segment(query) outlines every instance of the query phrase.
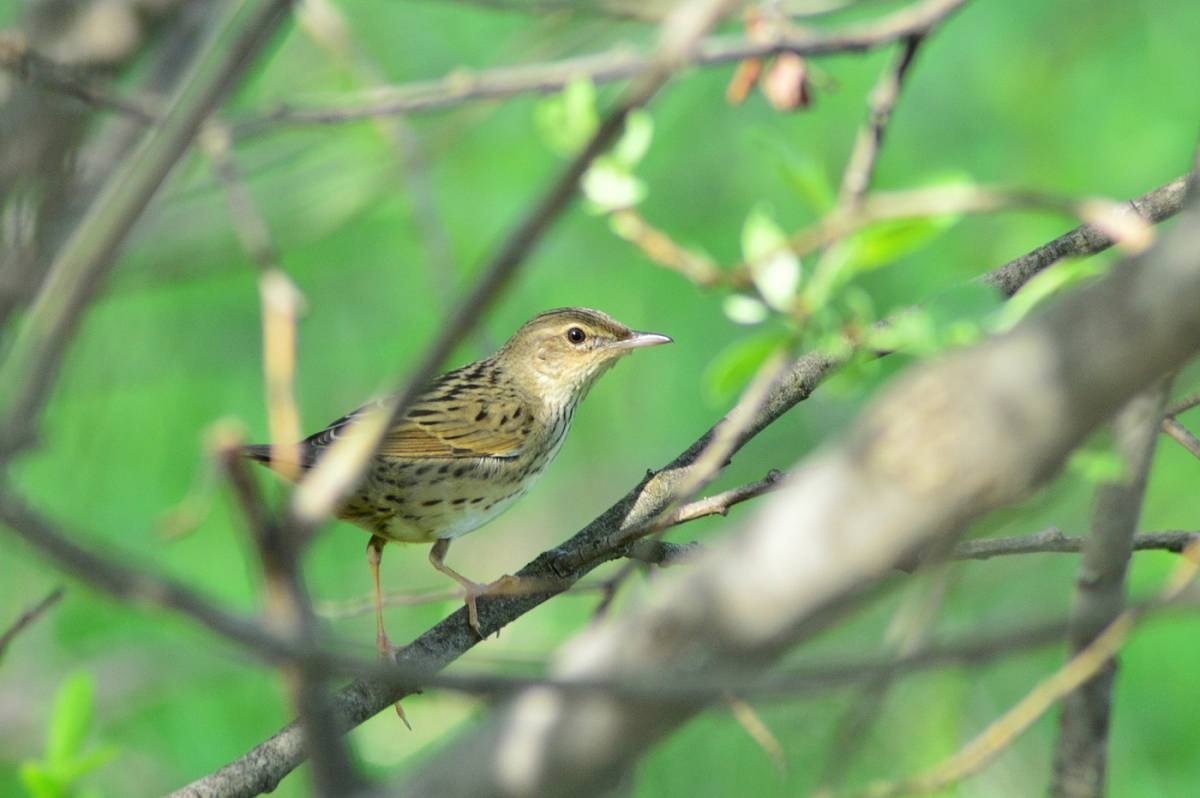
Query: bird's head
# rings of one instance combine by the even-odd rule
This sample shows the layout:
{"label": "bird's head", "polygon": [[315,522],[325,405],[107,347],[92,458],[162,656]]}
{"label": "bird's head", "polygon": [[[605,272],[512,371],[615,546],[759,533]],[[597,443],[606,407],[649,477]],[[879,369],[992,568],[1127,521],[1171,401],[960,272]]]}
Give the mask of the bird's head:
{"label": "bird's head", "polygon": [[670,343],[672,339],[662,334],[634,331],[602,312],[585,308],[563,308],[545,312],[533,318],[516,331],[498,354],[508,368],[532,381],[537,394],[550,404],[569,405],[580,400],[597,377],[613,365],[620,358],[636,349]]}

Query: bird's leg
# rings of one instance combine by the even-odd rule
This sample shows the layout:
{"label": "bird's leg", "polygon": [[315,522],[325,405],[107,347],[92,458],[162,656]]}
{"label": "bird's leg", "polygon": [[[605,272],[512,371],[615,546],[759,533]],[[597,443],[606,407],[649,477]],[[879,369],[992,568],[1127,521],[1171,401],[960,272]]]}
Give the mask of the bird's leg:
{"label": "bird's leg", "polygon": [[377,629],[376,642],[379,655],[381,659],[387,659],[391,648],[384,626],[383,613],[383,600],[380,577],[380,566],[382,555],[382,551],[387,542],[385,538],[373,535],[367,545],[367,557],[372,576],[374,589],[374,603]]}
{"label": "bird's leg", "polygon": [[[385,661],[390,660],[391,646],[384,627],[383,616],[383,600],[380,577],[380,566],[382,555],[382,551],[387,542],[385,538],[373,534],[367,546],[367,555],[369,567],[372,573],[377,631],[376,643],[380,658]],[[398,716],[408,729],[412,728],[398,700],[394,705],[395,710]]]}
{"label": "bird's leg", "polygon": [[479,625],[476,601],[477,597],[484,595],[493,588],[509,584],[516,581],[516,577],[505,576],[489,584],[481,584],[467,578],[445,564],[444,559],[451,542],[451,538],[439,538],[430,550],[429,559],[434,568],[457,582],[465,591],[464,600],[468,613],[468,623],[472,630],[483,640],[484,636]]}

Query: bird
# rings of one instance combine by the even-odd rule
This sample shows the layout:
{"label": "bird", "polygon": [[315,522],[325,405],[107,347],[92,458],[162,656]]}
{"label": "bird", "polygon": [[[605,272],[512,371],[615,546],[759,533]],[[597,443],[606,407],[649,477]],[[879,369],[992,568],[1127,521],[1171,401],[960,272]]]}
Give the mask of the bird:
{"label": "bird", "polygon": [[[494,354],[441,375],[417,397],[387,432],[358,486],[335,510],[336,516],[369,532],[367,558],[374,589],[377,647],[382,658],[392,650],[383,622],[380,569],[383,547],[390,542],[433,544],[428,555],[433,567],[463,588],[469,626],[482,639],[475,599],[513,577],[504,577],[489,585],[472,581],[444,563],[451,541],[492,521],[525,494],[560,450],[577,408],[597,378],[634,350],[673,342],[667,335],[632,330],[603,312],[580,306],[545,311],[528,320]],[[386,412],[387,398],[367,403],[288,449],[299,452],[299,468],[281,468],[269,445],[244,446],[243,455],[299,480],[340,437],[370,414]]]}

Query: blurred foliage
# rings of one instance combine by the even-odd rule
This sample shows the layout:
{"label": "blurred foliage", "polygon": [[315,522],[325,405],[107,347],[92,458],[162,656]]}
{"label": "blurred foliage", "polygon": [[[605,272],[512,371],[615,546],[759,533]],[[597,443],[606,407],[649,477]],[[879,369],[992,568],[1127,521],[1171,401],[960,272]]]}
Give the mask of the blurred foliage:
{"label": "blurred foliage", "polygon": [[[701,290],[647,260],[581,203],[559,222],[454,360],[480,356],[541,309],[565,305],[597,306],[635,327],[671,334],[676,345],[633,356],[592,391],[555,466],[517,509],[455,546],[451,565],[481,580],[514,570],[543,548],[561,541],[711,425],[770,347],[816,331],[840,331],[922,303],[890,343],[902,352],[881,361],[860,360],[739,453],[717,488],[790,466],[845,426],[880,385],[915,359],[968,342],[1010,320],[967,281],[1076,224],[1046,213],[1018,212],[885,226],[862,233],[809,326],[788,327],[786,297],[812,291],[819,259],[777,264],[755,278],[758,321],[727,306],[727,292]],[[219,418],[239,419],[254,440],[265,437],[255,272],[231,230],[224,198],[205,159],[193,154],[178,168],[125,249],[104,297],[89,313],[50,406],[40,448],[15,469],[20,486],[86,543],[173,575],[244,612],[258,608],[261,585],[250,547],[222,489],[205,489],[204,431]],[[433,196],[421,200],[386,121],[277,129],[238,142],[235,155],[310,310],[301,325],[299,389],[306,427],[312,430],[395,382],[436,332],[455,296],[573,149],[617,89],[577,82],[563,95],[464,105],[407,119],[428,160]],[[972,181],[1125,199],[1182,174],[1195,144],[1198,16],[1194,2],[974,1],[922,47],[889,130],[874,182],[878,188],[912,188],[951,173]],[[45,730],[67,726],[56,690],[82,664],[95,687],[94,734],[120,748],[119,759],[84,779],[108,795],[159,794],[220,766],[275,730],[291,715],[275,675],[177,616],[120,606],[80,585],[13,645],[0,671],[0,795],[21,794],[21,762],[50,762]],[[824,58],[811,109],[777,113],[757,94],[733,108],[722,97],[733,66],[688,71],[668,86],[594,179],[592,211],[631,203],[677,242],[729,267],[767,239],[800,230],[829,207],[870,88],[892,55],[884,51]],[[339,5],[360,51],[395,83],[651,41],[652,28],[592,14],[535,16],[452,3],[360,0]],[[788,756],[783,776],[725,712],[708,712],[650,754],[638,773],[637,795],[794,795],[814,786],[853,691],[838,689],[758,706]],[[1190,795],[1200,779],[1191,715],[1200,621],[1172,616],[1139,630],[1121,659],[1110,760],[1114,796]],[[890,694],[846,774],[850,785],[921,769],[958,747],[1062,660],[1062,651],[1046,649],[970,670],[949,669],[904,680]],[[947,638],[1062,615],[1069,606],[1077,559],[1049,554],[957,566],[931,633]],[[432,692],[405,701],[413,734],[384,712],[350,735],[367,772],[394,775],[419,764],[483,711],[472,699]],[[365,88],[360,79],[293,24],[231,102],[233,115]],[[536,672],[547,653],[585,624],[597,598],[586,593],[549,602],[454,666]],[[1087,530],[1092,478],[1104,472],[1101,452],[1023,504],[977,523],[972,535],[1022,534],[1054,525],[1073,535]],[[312,594],[323,602],[358,598],[370,589],[360,531],[332,523],[304,563]],[[1031,795],[1044,790],[1056,725],[1048,716],[984,773],[953,792],[973,796]],[[1150,483],[1143,528],[1194,528],[1195,460],[1164,441]],[[895,608],[922,580],[899,576],[888,595],[794,654],[794,661],[877,652]],[[19,607],[60,579],[27,549],[0,535],[0,607]],[[382,574],[390,591],[443,587],[421,550],[389,547]],[[455,273],[435,273],[418,207],[430,202],[446,227]],[[389,611],[389,632],[403,642],[455,608],[446,602]],[[210,512],[189,534],[163,536],[159,523],[196,485]],[[754,515],[751,504],[672,532],[679,541],[726,534]],[[1152,591],[1172,564],[1171,554],[1137,554],[1131,576],[1134,594]],[[364,616],[328,624],[349,651],[372,654],[372,619]],[[283,782],[278,795],[304,795],[304,769]],[[1066,273],[1082,278],[1116,257],[1108,253]],[[856,19],[896,5],[872,1],[846,16]],[[645,591],[641,578],[621,597],[616,610]],[[1196,387],[1194,369],[1176,381],[1177,392]],[[122,79],[133,86],[144,64]]]}

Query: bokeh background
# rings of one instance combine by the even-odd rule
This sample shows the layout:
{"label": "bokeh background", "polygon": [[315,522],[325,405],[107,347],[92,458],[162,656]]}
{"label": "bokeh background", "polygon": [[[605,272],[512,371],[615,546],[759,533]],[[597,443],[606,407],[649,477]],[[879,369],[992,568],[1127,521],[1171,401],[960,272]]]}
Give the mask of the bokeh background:
{"label": "bokeh background", "polygon": [[[46,414],[42,447],[12,468],[19,485],[88,544],[177,577],[243,612],[259,608],[261,582],[245,532],[221,486],[206,489],[205,431],[219,419],[236,419],[254,440],[266,437],[256,271],[233,234],[223,194],[206,160],[193,154],[179,166],[125,248],[104,295],[89,312]],[[562,163],[534,125],[537,97],[416,114],[406,120],[425,152],[434,207],[447,231],[455,273],[440,271],[414,218],[414,194],[387,130],[369,121],[320,127],[278,127],[239,142],[234,153],[280,250],[282,264],[308,299],[300,330],[299,392],[305,428],[313,430],[392,385],[435,335],[452,301]],[[1193,0],[1139,2],[975,0],[920,51],[879,163],[876,186],[899,189],[944,174],[1079,195],[1135,196],[1184,173],[1197,140],[1200,19]],[[116,752],[81,783],[107,797],[166,792],[223,764],[277,729],[291,714],[275,674],[177,616],[120,605],[58,574],[8,536],[0,535],[0,626],[58,583],[68,590],[61,604],[14,643],[0,669],[0,795],[22,795],[17,768],[43,754],[55,693],[73,674],[86,673],[96,694],[87,745]],[[634,327],[670,333],[677,343],[631,357],[594,388],[555,466],[515,510],[454,546],[450,564],[481,580],[512,571],[584,525],[652,468],[674,457],[726,410],[731,400],[705,387],[715,354],[751,334],[724,317],[721,291],[706,292],[651,263],[577,205],[554,228],[454,361],[480,357],[540,309],[566,305],[596,306]],[[650,106],[656,134],[638,173],[649,188],[643,215],[675,237],[728,265],[738,260],[742,222],[764,200],[787,230],[814,220],[796,176],[822,172],[836,185],[870,88],[891,53],[818,58],[814,103],[805,111],[778,113],[756,94],[738,108],[723,99],[733,66],[688,71]],[[651,38],[653,27],[587,13],[527,14],[431,0],[338,2],[357,47],[390,83],[438,77],[452,70],[545,60]],[[710,711],[648,755],[638,773],[635,795],[797,795],[815,786],[854,691],[839,689],[756,706],[786,752],[782,773],[725,711]],[[1179,614],[1146,623],[1121,655],[1111,745],[1112,795],[1187,795],[1200,783],[1195,677],[1200,621]],[[848,785],[921,769],[953,751],[1062,661],[1062,649],[1052,647],[982,666],[906,678],[890,693],[844,777]],[[1068,218],[1025,212],[968,218],[925,248],[863,282],[880,311],[920,301],[1003,263],[1074,225]],[[1069,607],[1077,558],[1043,554],[952,568],[931,633],[943,638],[1061,617]],[[899,358],[825,387],[745,448],[717,485],[730,486],[791,465],[842,428],[901,363]],[[487,709],[472,698],[432,692],[405,701],[413,733],[387,711],[349,736],[364,770],[382,777],[417,767]],[[234,115],[289,100],[320,100],[368,84],[291,22],[228,105]],[[587,592],[555,599],[477,648],[454,668],[536,673],[549,652],[588,622],[599,595]],[[1053,524],[1074,535],[1086,532],[1092,483],[1071,469],[1041,494],[978,525],[971,534],[1022,534]],[[311,593],[323,605],[365,597],[369,588],[361,531],[330,523],[304,562]],[[1056,733],[1052,715],[1043,719],[989,769],[946,794],[970,796],[1032,795],[1045,787]],[[1163,440],[1149,484],[1142,529],[1195,529],[1200,462]],[[931,588],[926,580],[897,577],[894,591],[794,656],[795,662],[880,651],[898,603]],[[384,584],[393,592],[444,588],[421,548],[393,546],[384,558]],[[392,639],[409,639],[457,607],[445,601],[388,610]],[[327,622],[347,651],[373,653],[373,618],[366,615]],[[676,529],[674,541],[723,535],[754,516],[747,504],[720,518]],[[1161,583],[1173,555],[1137,554],[1131,590],[1144,595]],[[165,521],[190,492],[208,511],[193,531],[172,536]],[[304,769],[282,782],[280,796],[306,794]],[[839,18],[861,18],[895,6],[871,1]],[[0,24],[15,24],[23,4],[0,1]],[[648,579],[639,575],[618,603],[637,601]],[[1200,382],[1185,372],[1176,393]],[[120,79],[133,86],[141,64]]]}

